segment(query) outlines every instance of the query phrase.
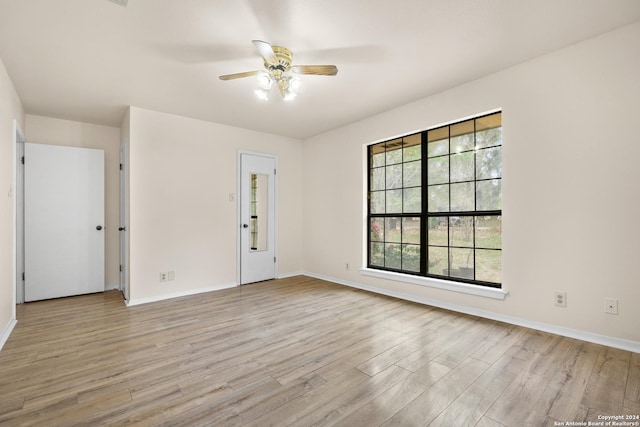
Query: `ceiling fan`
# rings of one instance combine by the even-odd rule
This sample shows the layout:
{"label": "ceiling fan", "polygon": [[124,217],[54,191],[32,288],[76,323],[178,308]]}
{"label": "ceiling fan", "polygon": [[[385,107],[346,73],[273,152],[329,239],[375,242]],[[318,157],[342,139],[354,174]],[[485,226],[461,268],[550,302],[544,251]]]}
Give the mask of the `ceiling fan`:
{"label": "ceiling fan", "polygon": [[253,76],[258,76],[258,87],[255,91],[256,96],[261,99],[267,100],[269,92],[273,84],[276,84],[284,100],[291,100],[296,97],[302,81],[297,76],[301,74],[333,76],[337,74],[338,70],[335,65],[291,65],[293,54],[289,49],[279,46],[273,46],[266,42],[258,40],[251,41],[256,47],[264,60],[264,64],[265,70],[260,70],[224,75],[218,77],[222,80],[230,80]]}

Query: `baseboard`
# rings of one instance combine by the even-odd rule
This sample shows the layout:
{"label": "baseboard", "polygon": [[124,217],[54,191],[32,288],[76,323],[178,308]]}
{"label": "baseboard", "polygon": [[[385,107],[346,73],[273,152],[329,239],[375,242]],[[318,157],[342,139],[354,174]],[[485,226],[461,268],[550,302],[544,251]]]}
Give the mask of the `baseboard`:
{"label": "baseboard", "polygon": [[2,332],[0,336],[0,351],[1,351],[4,345],[9,338],[11,334],[17,323],[17,320],[13,317],[6,326]]}
{"label": "baseboard", "polygon": [[438,300],[362,284],[304,271],[303,275],[379,294],[427,305],[498,321],[555,334],[633,352],[640,353],[640,342],[633,341],[596,334],[555,325],[502,314],[462,305],[454,304]]}
{"label": "baseboard", "polygon": [[238,286],[237,283],[231,283],[227,284],[215,285],[210,287],[188,290],[144,298],[130,299],[124,303],[129,307],[149,303],[161,301],[170,299],[198,294],[232,288]]}
{"label": "baseboard", "polygon": [[304,273],[300,271],[296,272],[292,272],[279,274],[277,277],[277,279],[283,279],[297,276],[304,275]]}

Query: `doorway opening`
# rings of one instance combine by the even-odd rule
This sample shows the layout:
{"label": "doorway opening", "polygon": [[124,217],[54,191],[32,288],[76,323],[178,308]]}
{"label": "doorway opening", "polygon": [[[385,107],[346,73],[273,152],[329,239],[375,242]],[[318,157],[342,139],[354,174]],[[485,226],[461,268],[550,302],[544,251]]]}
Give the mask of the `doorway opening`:
{"label": "doorway opening", "polygon": [[25,140],[24,135],[17,122],[14,120],[14,150],[15,154],[14,165],[14,186],[13,190],[14,208],[14,276],[16,293],[15,294],[15,304],[21,304],[25,302],[24,274],[25,270],[24,265],[24,160]]}

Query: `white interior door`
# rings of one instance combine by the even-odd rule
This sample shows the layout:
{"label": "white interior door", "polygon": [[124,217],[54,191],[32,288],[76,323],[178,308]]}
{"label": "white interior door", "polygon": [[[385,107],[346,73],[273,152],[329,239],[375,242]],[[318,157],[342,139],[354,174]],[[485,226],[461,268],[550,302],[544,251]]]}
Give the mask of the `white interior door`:
{"label": "white interior door", "polygon": [[103,291],[104,287],[104,152],[100,150],[25,143],[25,301],[31,301]]}
{"label": "white interior door", "polygon": [[246,284],[275,278],[276,266],[275,218],[276,212],[275,194],[276,190],[276,160],[274,156],[244,153],[240,153],[240,284]]}

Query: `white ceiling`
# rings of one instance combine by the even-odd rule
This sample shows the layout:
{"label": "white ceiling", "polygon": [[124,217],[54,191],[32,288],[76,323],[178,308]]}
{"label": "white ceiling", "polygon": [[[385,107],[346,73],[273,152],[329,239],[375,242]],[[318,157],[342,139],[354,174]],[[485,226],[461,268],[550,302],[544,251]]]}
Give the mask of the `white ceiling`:
{"label": "white ceiling", "polygon": [[[303,139],[379,113],[483,76],[624,25],[640,20],[640,0],[185,0],[129,0],[127,8],[106,0],[0,0],[0,54],[27,113],[119,127],[128,105]],[[281,100],[275,88],[269,102],[260,101],[254,96],[255,78],[221,81],[218,75],[261,69],[262,61],[250,40],[259,39],[290,48],[294,53],[294,64],[336,64],[340,72],[334,77],[304,76],[301,93],[292,103]]]}

